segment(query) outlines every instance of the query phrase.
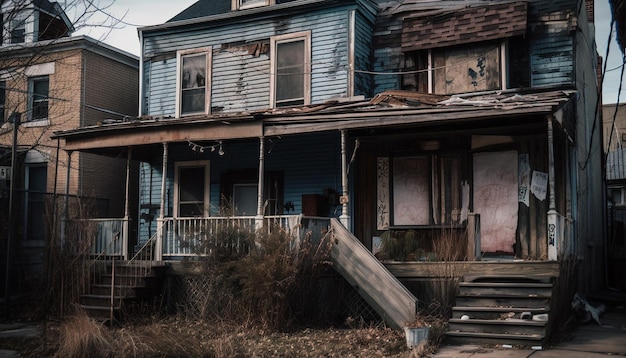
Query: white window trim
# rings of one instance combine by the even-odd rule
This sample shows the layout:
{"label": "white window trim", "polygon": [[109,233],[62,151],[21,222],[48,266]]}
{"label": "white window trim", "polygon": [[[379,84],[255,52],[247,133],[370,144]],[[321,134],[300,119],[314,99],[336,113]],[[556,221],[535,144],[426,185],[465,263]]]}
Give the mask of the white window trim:
{"label": "white window trim", "polygon": [[[176,89],[175,118],[184,117],[181,115],[182,105],[182,92],[181,88],[182,84],[181,78],[182,64],[182,58],[189,55],[204,54],[206,55],[206,75],[205,82],[205,109],[203,114],[208,115],[210,113],[212,78],[212,46],[193,49],[177,51]],[[201,113],[195,113],[193,114],[186,114],[185,116],[197,115]]]}
{"label": "white window trim", "polygon": [[252,8],[268,6],[275,5],[275,0],[266,0],[263,2],[247,5],[242,5],[242,0],[232,0],[231,5],[231,7],[232,11],[243,10]]}
{"label": "white window trim", "polygon": [[210,201],[210,160],[199,160],[197,161],[183,161],[175,163],[174,188],[174,217],[180,217],[179,212],[179,173],[181,168],[194,167],[204,167],[205,181],[204,200],[203,217],[209,217]]}
{"label": "white window trim", "polygon": [[305,86],[304,91],[304,105],[309,105],[311,102],[311,31],[305,31],[285,35],[273,36],[270,39],[270,46],[271,50],[270,57],[270,108],[276,108],[276,97],[275,93],[276,87],[276,45],[279,44],[304,40],[305,44],[305,65],[304,82]]}

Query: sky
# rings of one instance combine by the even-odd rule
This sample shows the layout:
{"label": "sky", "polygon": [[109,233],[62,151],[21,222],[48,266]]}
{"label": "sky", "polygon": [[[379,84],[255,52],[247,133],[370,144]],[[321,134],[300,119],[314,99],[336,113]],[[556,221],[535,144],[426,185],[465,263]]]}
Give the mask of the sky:
{"label": "sky", "polygon": [[[133,54],[139,56],[139,42],[137,32],[137,27],[162,24],[197,1],[195,0],[100,0],[102,6],[110,5],[105,11],[118,18],[123,18],[124,24],[117,25],[115,29],[91,28],[80,29],[76,34],[88,35],[94,38]],[[617,103],[622,61],[622,54],[615,40],[614,30],[607,63],[607,71],[605,75],[603,89],[603,104]],[[606,57],[607,46],[611,16],[608,0],[595,0],[595,21],[597,50],[599,55],[604,58]],[[619,102],[626,102],[626,82],[621,92]]]}

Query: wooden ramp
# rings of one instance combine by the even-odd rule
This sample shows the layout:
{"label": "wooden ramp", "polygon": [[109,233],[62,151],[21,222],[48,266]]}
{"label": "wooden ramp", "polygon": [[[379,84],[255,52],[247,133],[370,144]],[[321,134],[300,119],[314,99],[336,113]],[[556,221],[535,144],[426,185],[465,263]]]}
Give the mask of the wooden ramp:
{"label": "wooden ramp", "polygon": [[383,264],[351,233],[336,219],[331,219],[332,237],[332,245],[331,256],[335,270],[347,280],[376,312],[383,318],[388,325],[401,331],[409,323],[414,320],[417,309],[417,300],[413,294],[393,276]]}

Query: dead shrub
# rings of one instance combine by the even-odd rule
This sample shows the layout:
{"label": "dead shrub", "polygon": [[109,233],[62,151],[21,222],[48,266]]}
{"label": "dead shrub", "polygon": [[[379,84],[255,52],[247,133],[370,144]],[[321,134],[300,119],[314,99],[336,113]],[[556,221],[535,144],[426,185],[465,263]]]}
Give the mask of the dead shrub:
{"label": "dead shrub", "polygon": [[55,357],[104,357],[111,356],[114,351],[114,347],[108,337],[108,333],[105,327],[89,318],[84,312],[78,312],[76,315],[70,316],[62,323],[59,330],[58,349]]}

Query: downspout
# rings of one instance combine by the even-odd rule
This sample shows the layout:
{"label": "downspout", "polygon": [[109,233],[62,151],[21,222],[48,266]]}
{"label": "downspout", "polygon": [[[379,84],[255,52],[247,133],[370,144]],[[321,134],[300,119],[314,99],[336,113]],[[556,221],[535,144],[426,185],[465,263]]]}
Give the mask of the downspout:
{"label": "downspout", "polygon": [[67,154],[68,161],[67,166],[66,177],[65,190],[64,207],[63,218],[61,222],[61,249],[63,249],[65,241],[66,234],[66,230],[65,230],[68,219],[69,209],[69,194],[71,165],[71,161],[72,151],[68,151]]}
{"label": "downspout", "polygon": [[259,137],[260,144],[259,149],[259,167],[258,180],[258,184],[257,209],[257,214],[255,220],[255,227],[258,229],[262,227],[263,223],[263,200],[264,178],[264,137]]}
{"label": "downspout", "polygon": [[547,214],[548,254],[548,260],[555,261],[558,259],[558,250],[559,240],[561,240],[561,228],[559,222],[558,213],[556,209],[555,181],[554,158],[554,140],[553,117],[551,114],[548,118],[548,163],[549,171],[548,176],[549,204],[549,209]]}
{"label": "downspout", "polygon": [[155,261],[162,261],[163,240],[164,236],[165,199],[166,187],[167,170],[168,154],[168,144],[164,142],[163,144],[162,175],[161,189],[160,208],[160,213],[159,218],[157,224],[157,239],[155,247]]}
{"label": "downspout", "polygon": [[347,161],[346,152],[346,133],[345,129],[340,130],[341,136],[341,153],[342,171],[341,175],[342,185],[342,196],[340,202],[342,205],[342,213],[340,217],[340,221],[346,228],[350,230],[350,219],[348,213],[348,204],[349,200],[348,193]]}
{"label": "downspout", "polygon": [[132,154],[132,147],[128,146],[128,152],[126,166],[126,174],[125,197],[125,208],[123,226],[123,234],[122,253],[124,260],[128,260],[128,254],[129,232],[129,210],[130,178],[130,165]]}

